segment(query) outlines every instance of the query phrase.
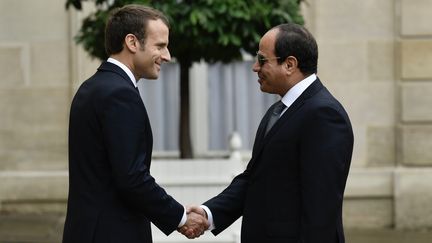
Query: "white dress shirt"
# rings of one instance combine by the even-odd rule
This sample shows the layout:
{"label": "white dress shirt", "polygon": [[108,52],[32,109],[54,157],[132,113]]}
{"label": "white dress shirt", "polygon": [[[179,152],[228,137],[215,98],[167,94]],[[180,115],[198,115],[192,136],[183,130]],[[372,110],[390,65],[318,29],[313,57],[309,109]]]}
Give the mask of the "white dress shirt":
{"label": "white dress shirt", "polygon": [[288,91],[282,98],[281,100],[286,106],[286,108],[282,111],[280,116],[288,109],[303,92],[317,79],[316,74],[312,74],[299,82],[290,89]]}
{"label": "white dress shirt", "polygon": [[135,87],[137,87],[137,79],[136,81],[135,77],[132,72],[126,65],[115,59],[110,57],[110,58],[106,61],[116,65],[122,69],[122,70],[126,72],[126,73],[130,79],[134,86]]}

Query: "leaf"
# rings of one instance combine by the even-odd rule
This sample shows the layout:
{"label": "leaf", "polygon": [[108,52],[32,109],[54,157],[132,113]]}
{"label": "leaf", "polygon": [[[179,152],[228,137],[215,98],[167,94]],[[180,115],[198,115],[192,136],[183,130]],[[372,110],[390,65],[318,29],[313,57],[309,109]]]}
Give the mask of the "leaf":
{"label": "leaf", "polygon": [[282,17],[284,19],[288,22],[293,22],[293,20],[289,14],[279,9],[275,9],[274,11],[273,9],[273,13],[278,16]]}
{"label": "leaf", "polygon": [[197,12],[196,11],[192,11],[189,16],[190,22],[191,20],[192,25],[196,25],[198,19],[197,14]]}

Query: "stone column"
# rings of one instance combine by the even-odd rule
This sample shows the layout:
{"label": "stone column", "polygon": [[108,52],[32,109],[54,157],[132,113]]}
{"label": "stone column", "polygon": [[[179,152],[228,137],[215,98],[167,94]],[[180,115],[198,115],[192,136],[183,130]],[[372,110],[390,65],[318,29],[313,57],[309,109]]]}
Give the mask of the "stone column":
{"label": "stone column", "polygon": [[432,24],[432,18],[430,12],[432,8],[432,0],[399,0],[396,10],[399,14],[399,43],[396,50],[399,55],[399,73],[400,81],[398,86],[399,90],[400,113],[398,119],[398,168],[395,173],[395,224],[397,228],[408,229],[428,228],[432,227],[432,174]]}

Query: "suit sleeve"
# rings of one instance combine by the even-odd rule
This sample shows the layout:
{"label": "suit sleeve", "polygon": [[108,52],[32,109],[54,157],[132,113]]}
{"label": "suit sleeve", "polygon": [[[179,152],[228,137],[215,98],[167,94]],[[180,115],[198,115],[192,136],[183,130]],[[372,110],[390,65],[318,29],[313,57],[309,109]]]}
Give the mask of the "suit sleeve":
{"label": "suit sleeve", "polygon": [[301,219],[301,236],[304,242],[334,242],[334,237],[336,236],[337,224],[341,224],[340,217],[342,210],[343,194],[350,164],[353,144],[353,136],[351,126],[347,116],[343,109],[338,107],[321,107],[313,111],[307,123],[306,131],[302,139],[300,147],[301,152],[300,163],[302,204]]}
{"label": "suit sleeve", "polygon": [[108,159],[111,166],[115,185],[124,202],[131,207],[141,212],[160,229],[166,234],[169,234],[176,229],[183,215],[184,210],[183,206],[166,193],[165,190],[158,185],[150,174],[149,168],[145,162],[146,158],[151,151],[146,151],[150,138],[145,135],[152,132],[147,130],[148,118],[139,96],[131,90],[125,88],[123,89],[117,89],[111,93],[104,103],[102,124],[104,140],[108,155]]}
{"label": "suit sleeve", "polygon": [[217,235],[228,227],[233,223],[241,216],[243,211],[247,188],[249,175],[248,169],[241,174],[235,177],[228,187],[220,193],[220,194],[204,203],[210,210],[213,216],[213,221],[216,228],[211,232],[215,235]]}

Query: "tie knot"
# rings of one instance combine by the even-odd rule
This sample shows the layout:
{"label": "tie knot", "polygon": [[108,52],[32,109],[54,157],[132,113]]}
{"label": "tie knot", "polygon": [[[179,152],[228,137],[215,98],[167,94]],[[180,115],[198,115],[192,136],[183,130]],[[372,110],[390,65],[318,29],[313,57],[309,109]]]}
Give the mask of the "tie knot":
{"label": "tie knot", "polygon": [[285,108],[286,107],[284,103],[280,101],[278,101],[275,105],[273,109],[273,114],[276,115],[280,115]]}

